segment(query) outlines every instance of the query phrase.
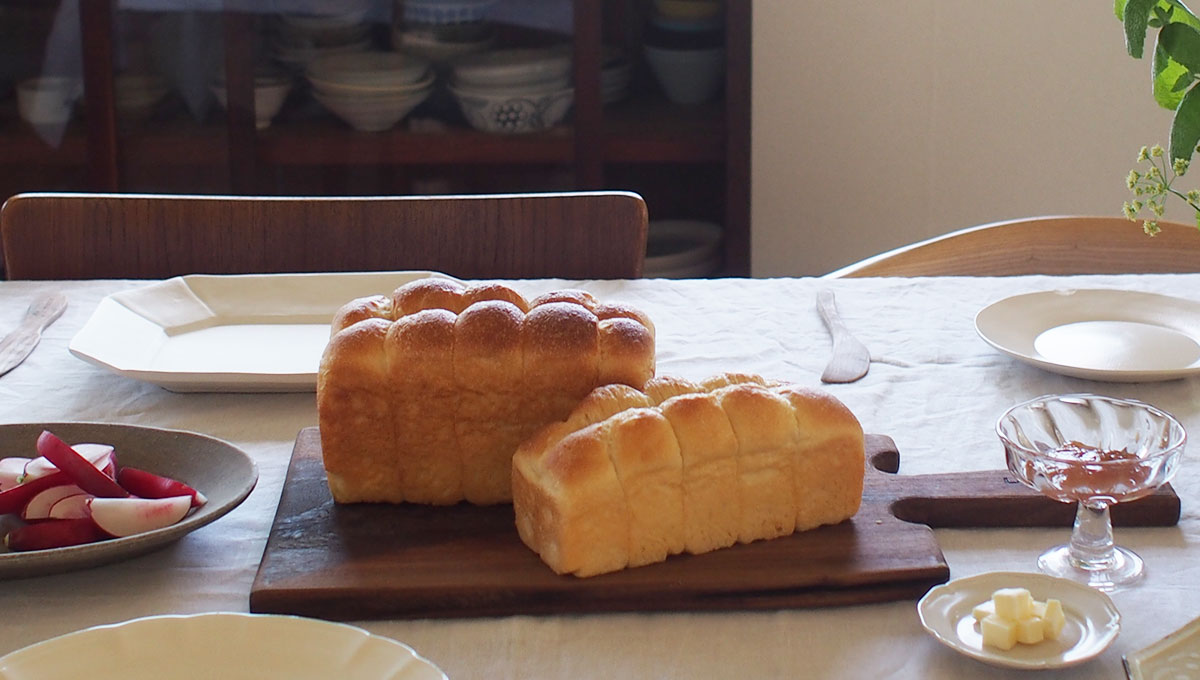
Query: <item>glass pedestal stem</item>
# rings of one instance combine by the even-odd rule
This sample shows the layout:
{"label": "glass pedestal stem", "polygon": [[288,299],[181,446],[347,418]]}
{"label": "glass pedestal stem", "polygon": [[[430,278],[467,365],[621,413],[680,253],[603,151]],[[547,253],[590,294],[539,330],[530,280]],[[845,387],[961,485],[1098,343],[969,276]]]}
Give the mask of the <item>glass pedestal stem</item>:
{"label": "glass pedestal stem", "polygon": [[1112,566],[1114,558],[1114,543],[1108,503],[1091,503],[1079,502],[1069,548],[1070,560],[1075,567],[1091,571],[1107,569]]}

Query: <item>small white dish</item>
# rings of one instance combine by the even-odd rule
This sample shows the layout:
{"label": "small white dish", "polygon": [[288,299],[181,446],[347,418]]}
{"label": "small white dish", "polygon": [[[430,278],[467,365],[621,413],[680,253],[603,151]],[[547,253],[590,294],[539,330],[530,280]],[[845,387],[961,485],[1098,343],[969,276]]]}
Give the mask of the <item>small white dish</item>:
{"label": "small white dish", "polygon": [[[1076,582],[1039,573],[1013,572],[990,572],[958,579],[932,588],[918,603],[917,608],[922,625],[935,639],[954,650],[988,664],[1000,667],[1020,669],[1052,669],[1078,665],[1096,657],[1110,646],[1120,632],[1120,615],[1113,601],[1104,593]],[[1046,640],[1035,645],[1019,645],[1007,651],[983,645],[981,633],[973,615],[973,607],[989,600],[996,589],[1026,587],[1036,600],[1060,599],[1067,621],[1058,640]]]}
{"label": "small white dish", "polygon": [[1200,302],[1176,297],[1136,291],[1100,289],[1064,289],[1011,296],[987,306],[976,315],[975,326],[980,338],[1003,353],[1048,371],[1079,378],[1123,382],[1148,382],[1174,379],[1200,374]]}
{"label": "small white dish", "polygon": [[1144,648],[1124,655],[1123,661],[1129,680],[1151,680],[1157,678],[1182,678],[1193,677],[1200,665],[1200,618],[1196,618],[1178,630]]}
{"label": "small white dish", "polygon": [[[32,577],[93,567],[128,559],[159,549],[220,518],[235,508],[251,493],[258,479],[257,467],[245,452],[223,440],[186,431],[107,423],[62,422],[0,425],[0,449],[6,455],[32,457],[36,455],[36,440],[42,430],[48,430],[69,443],[94,442],[113,446],[119,465],[128,465],[182,481],[204,494],[209,501],[177,523],[164,528],[130,536],[68,547],[11,553],[0,545],[0,579]],[[21,523],[13,515],[0,515],[0,536]],[[0,662],[0,678],[9,678]]]}
{"label": "small white dish", "polygon": [[407,645],[351,625],[301,617],[236,613],[206,613],[202,614],[153,616],[84,629],[25,647],[0,658],[0,677],[33,680],[86,677],[90,680],[157,680],[164,677],[200,677],[236,680],[271,677],[298,680],[446,680],[445,674]]}
{"label": "small white dish", "polygon": [[329,336],[329,325],[337,309],[354,298],[387,293],[411,280],[444,274],[421,271],[326,274],[196,275],[177,277],[104,297],[83,328],[72,339],[68,349],[77,357],[121,375],[180,392],[294,392],[315,390],[318,365]]}

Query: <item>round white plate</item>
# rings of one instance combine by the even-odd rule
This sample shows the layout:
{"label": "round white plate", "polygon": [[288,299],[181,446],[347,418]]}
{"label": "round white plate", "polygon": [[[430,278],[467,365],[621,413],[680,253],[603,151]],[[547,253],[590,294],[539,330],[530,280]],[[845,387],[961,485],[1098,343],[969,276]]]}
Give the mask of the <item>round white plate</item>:
{"label": "round white plate", "polygon": [[975,318],[976,330],[985,341],[1003,353],[1048,371],[1086,379],[1126,382],[1146,382],[1175,379],[1200,374],[1200,302],[1164,295],[1132,291],[1101,289],[1064,289],[1017,295],[1003,299],[982,309]]}
{"label": "round white plate", "polygon": [[[119,465],[128,465],[182,481],[203,493],[208,501],[177,524],[160,529],[130,536],[63,548],[10,553],[0,543],[0,579],[36,576],[97,566],[135,557],[165,546],[228,513],[247,497],[257,483],[257,468],[249,456],[235,446],[215,438],[190,432],[119,424],[65,422],[0,425],[0,450],[6,456],[36,457],[36,439],[43,430],[48,430],[69,443],[91,442],[113,445]],[[0,536],[22,522],[11,515],[0,515]]]}
{"label": "round white plate", "polygon": [[87,678],[91,680],[158,680],[162,678],[242,680],[276,678],[300,680],[446,680],[446,675],[406,645],[353,626],[299,617],[234,613],[210,613],[184,616],[156,616],[90,628],[31,645],[0,658],[0,677],[28,680],[55,680],[63,678]]}
{"label": "round white plate", "polygon": [[[991,572],[959,579],[933,588],[917,603],[919,617],[926,630],[942,643],[966,655],[995,666],[1024,669],[1046,669],[1066,667],[1082,663],[1099,655],[1114,641],[1119,632],[1120,615],[1111,599],[1104,593],[1075,582],[1038,573],[1012,572]],[[1026,587],[1036,600],[1059,599],[1067,621],[1058,640],[1046,640],[1035,645],[1019,644],[1007,652],[983,644],[981,634],[972,612],[975,606],[989,600],[996,589]]]}

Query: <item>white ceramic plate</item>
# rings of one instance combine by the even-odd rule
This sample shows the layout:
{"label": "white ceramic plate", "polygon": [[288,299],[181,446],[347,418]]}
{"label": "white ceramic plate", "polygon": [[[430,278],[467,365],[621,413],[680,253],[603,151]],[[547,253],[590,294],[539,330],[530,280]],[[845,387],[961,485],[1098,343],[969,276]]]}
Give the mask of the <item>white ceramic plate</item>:
{"label": "white ceramic plate", "polygon": [[[0,544],[0,579],[36,576],[91,567],[131,558],[165,546],[218,519],[240,504],[252,491],[258,479],[257,467],[241,449],[221,440],[192,432],[117,424],[74,422],[0,425],[0,456],[36,457],[36,439],[43,430],[49,430],[69,443],[91,442],[113,445],[119,465],[129,465],[182,481],[203,493],[209,501],[176,525],[145,533],[88,544],[55,549],[10,553]],[[0,515],[0,535],[21,523],[13,515]]]}
{"label": "white ceramic plate", "polygon": [[335,312],[349,300],[373,294],[389,294],[400,285],[415,279],[441,275],[428,271],[371,273],[248,275],[221,276],[195,275],[174,278],[104,297],[87,323],[73,338],[68,349],[77,357],[122,375],[180,392],[286,392],[315,390],[319,361],[329,336],[329,325]]}
{"label": "white ceramic plate", "polygon": [[989,305],[976,314],[976,330],[984,340],[1003,353],[1049,371],[1086,379],[1126,382],[1146,382],[1175,379],[1200,374],[1200,302],[1169,296],[1143,292],[1101,289],[1065,289],[1012,296]]}
{"label": "white ceramic plate", "polygon": [[87,678],[91,680],[159,680],[163,678],[241,680],[276,678],[303,680],[446,680],[446,675],[406,645],[350,625],[298,617],[233,613],[209,613],[183,616],[155,616],[81,630],[32,645],[0,657],[0,680],[58,680],[64,678]]}
{"label": "white ceramic plate", "polygon": [[[1075,582],[1038,573],[1012,572],[992,572],[959,579],[933,588],[918,602],[919,617],[925,629],[939,641],[958,652],[995,666],[1024,669],[1051,669],[1076,665],[1096,657],[1114,641],[1119,632],[1120,615],[1111,599],[1104,593]],[[976,605],[988,601],[998,588],[1022,587],[1028,589],[1036,601],[1054,597],[1061,601],[1067,619],[1059,640],[1047,640],[1035,645],[1018,645],[1011,650],[1003,651],[982,644],[982,637],[972,612]]]}
{"label": "white ceramic plate", "polygon": [[1200,666],[1200,618],[1196,618],[1178,630],[1145,648],[1127,654],[1122,658],[1129,680],[1146,680],[1194,677]]}

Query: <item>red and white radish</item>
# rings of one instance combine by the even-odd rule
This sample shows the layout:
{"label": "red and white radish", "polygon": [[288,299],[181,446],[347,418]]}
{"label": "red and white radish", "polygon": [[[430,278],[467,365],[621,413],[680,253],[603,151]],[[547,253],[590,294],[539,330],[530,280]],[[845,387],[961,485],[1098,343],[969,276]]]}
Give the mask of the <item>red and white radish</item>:
{"label": "red and white radish", "polygon": [[[116,466],[115,456],[113,447],[105,444],[82,443],[70,446],[74,450],[100,471],[111,477],[115,476]],[[44,456],[40,456],[30,459],[26,458],[14,459],[18,461],[25,461],[23,469],[17,479],[18,483],[39,478],[58,470],[57,466]]]}
{"label": "red and white radish", "polygon": [[90,509],[87,501],[96,497],[86,493],[81,493],[63,497],[52,505],[49,511],[49,519],[67,519],[90,518]]}
{"label": "red and white radish", "polygon": [[65,497],[85,493],[81,488],[73,484],[65,484],[46,488],[33,496],[26,504],[21,513],[21,518],[27,521],[46,519],[50,518],[50,511],[53,505]]}
{"label": "red and white radish", "polygon": [[49,475],[26,482],[0,492],[0,515],[7,514],[19,514],[31,498],[41,491],[49,487],[71,483],[71,479],[63,471],[57,471]]}
{"label": "red and white radish", "polygon": [[96,468],[90,461],[49,431],[43,431],[37,441],[37,451],[62,471],[69,475],[73,482],[89,493],[101,497],[125,497],[129,495],[114,479]]}
{"label": "red and white radish", "polygon": [[7,457],[0,460],[0,491],[11,488],[24,481],[25,468],[31,459],[20,457]]}
{"label": "red and white radish", "polygon": [[6,535],[4,541],[8,549],[15,551],[39,550],[64,547],[94,542],[108,537],[89,517],[79,519],[65,519],[45,520],[17,527]]}
{"label": "red and white radish", "polygon": [[127,491],[133,495],[143,498],[164,498],[187,495],[192,498],[191,507],[199,507],[208,501],[204,495],[192,487],[180,481],[158,475],[141,469],[126,466],[120,468],[117,474],[117,482]]}
{"label": "red and white radish", "polygon": [[191,509],[192,496],[177,496],[158,499],[97,497],[88,501],[92,519],[98,527],[113,537],[122,537],[162,528],[175,524],[184,518]]}
{"label": "red and white radish", "polygon": [[136,468],[119,468],[113,446],[89,443],[69,445],[49,431],[43,431],[37,441],[38,458],[13,457],[0,459],[0,514],[18,514],[29,523],[8,532],[3,541],[10,550],[35,550],[56,548],[137,534],[173,525],[207,501],[203,494],[185,483]]}

